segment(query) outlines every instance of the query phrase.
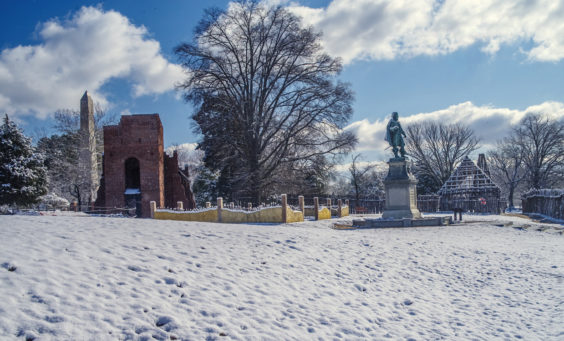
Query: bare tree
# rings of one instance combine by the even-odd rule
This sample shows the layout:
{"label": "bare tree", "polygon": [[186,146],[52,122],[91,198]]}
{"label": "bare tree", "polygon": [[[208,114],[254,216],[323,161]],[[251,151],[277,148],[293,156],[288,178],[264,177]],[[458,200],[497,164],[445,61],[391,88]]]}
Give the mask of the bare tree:
{"label": "bare tree", "polygon": [[300,165],[310,167],[318,157],[351,150],[357,139],[352,133],[342,131],[352,114],[352,92],[349,85],[335,81],[342,68],[341,61],[321,52],[320,34],[302,26],[300,19],[281,7],[271,7],[258,1],[239,1],[231,5],[227,11],[208,10],[196,30],[193,43],[180,44],[175,50],[187,71],[189,78],[178,87],[185,90],[185,98],[197,108],[193,118],[203,138],[198,147],[205,152],[205,165],[229,175],[231,191],[245,191],[259,202],[276,184],[278,175],[291,164],[291,169]]}
{"label": "bare tree", "polygon": [[502,186],[507,195],[508,204],[510,209],[514,207],[514,199],[515,191],[525,178],[527,174],[527,169],[525,166],[523,149],[518,145],[513,143],[511,138],[508,138],[498,141],[496,149],[489,152],[488,154],[489,168],[491,172],[491,175],[495,182]]}
{"label": "bare tree", "polygon": [[[89,202],[90,189],[87,170],[80,164],[79,159],[82,138],[80,128],[80,111],[68,109],[60,109],[55,112],[55,122],[54,127],[60,135],[45,136],[39,140],[38,147],[46,156],[46,163],[48,171],[49,185],[49,191],[71,200],[76,200],[80,206]],[[114,114],[108,114],[97,102],[94,108],[94,113],[96,148],[99,172],[102,173],[103,133],[103,126],[116,123],[118,116]]]}
{"label": "bare tree", "polygon": [[352,162],[349,168],[350,180],[351,185],[355,195],[355,201],[357,205],[359,204],[361,195],[364,195],[365,190],[368,186],[368,175],[371,170],[373,170],[374,166],[369,164],[363,167],[359,165],[359,161],[361,157],[361,154],[358,154],[352,157]]}
{"label": "bare tree", "polygon": [[454,124],[446,125],[441,123],[429,122],[423,123],[412,124],[406,128],[407,138],[407,153],[414,159],[416,166],[416,174],[419,179],[424,179],[428,188],[421,188],[421,194],[429,193],[438,191],[442,185],[450,176],[456,167],[462,160],[466,156],[477,149],[479,141],[475,136],[473,131],[469,128],[460,124]]}
{"label": "bare tree", "polygon": [[[54,126],[55,130],[62,134],[75,134],[80,133],[80,111],[69,109],[59,109],[54,114],[55,121]],[[119,119],[119,115],[115,113],[110,113],[98,103],[94,103],[94,119],[96,143],[99,147],[99,153],[102,153],[103,149],[103,126],[107,125],[116,124]]]}
{"label": "bare tree", "polygon": [[510,137],[510,142],[522,150],[523,156],[523,161],[527,169],[527,174],[526,181],[528,186],[532,188],[548,188],[564,180],[562,177],[562,170],[564,166],[564,122],[553,120],[541,114],[528,114],[513,130]]}

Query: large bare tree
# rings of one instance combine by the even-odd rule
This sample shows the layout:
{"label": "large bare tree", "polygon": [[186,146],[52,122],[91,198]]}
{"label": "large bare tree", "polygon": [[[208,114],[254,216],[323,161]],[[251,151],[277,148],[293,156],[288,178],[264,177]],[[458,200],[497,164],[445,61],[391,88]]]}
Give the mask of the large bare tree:
{"label": "large bare tree", "polygon": [[410,124],[406,129],[407,139],[407,153],[414,159],[416,166],[416,173],[421,183],[425,188],[418,186],[418,190],[423,194],[434,192],[438,191],[442,185],[450,176],[456,167],[462,160],[466,156],[477,149],[479,141],[471,129],[461,124],[445,124],[433,122]]}
{"label": "large bare tree", "polygon": [[563,176],[564,160],[564,122],[555,120],[538,113],[536,114],[528,114],[513,130],[510,137],[510,142],[521,149],[523,154],[523,161],[527,169],[527,174],[526,181],[528,186],[532,188],[547,188],[564,182]]}
{"label": "large bare tree", "polygon": [[342,68],[341,61],[323,53],[320,43],[320,35],[311,28],[302,26],[301,20],[282,7],[272,7],[256,1],[240,1],[230,4],[228,11],[208,10],[196,30],[193,42],[180,44],[175,50],[187,71],[188,77],[179,87],[185,91],[185,98],[197,108],[193,116],[198,130],[203,137],[198,147],[205,152],[205,165],[229,175],[231,192],[242,191],[259,201],[271,191],[284,169],[311,166],[321,156],[325,157],[352,149],[357,141],[352,133],[341,131],[352,115],[353,96],[349,85],[335,80]]}
{"label": "large bare tree", "polygon": [[527,175],[527,169],[525,166],[523,149],[519,145],[514,143],[511,138],[505,138],[505,139],[498,141],[496,148],[488,153],[489,168],[493,179],[497,184],[501,185],[503,190],[507,195],[508,204],[510,208],[514,208],[514,198],[515,192]]}

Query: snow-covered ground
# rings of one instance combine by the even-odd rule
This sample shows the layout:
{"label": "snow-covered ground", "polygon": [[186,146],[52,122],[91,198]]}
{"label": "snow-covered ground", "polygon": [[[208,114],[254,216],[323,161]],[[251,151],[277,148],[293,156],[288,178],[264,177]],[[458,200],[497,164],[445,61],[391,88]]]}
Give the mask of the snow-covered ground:
{"label": "snow-covered ground", "polygon": [[[541,232],[513,228],[522,225],[544,226],[516,217],[486,216],[464,216],[467,223],[458,226],[342,231],[330,229],[330,221],[297,223],[288,225],[237,225],[114,218],[55,216],[0,216],[0,339],[71,340],[170,340],[239,339],[243,340],[322,339],[391,339],[395,340],[466,339],[490,340],[495,339],[564,340],[564,236],[553,230]],[[514,227],[498,226],[511,220]]]}

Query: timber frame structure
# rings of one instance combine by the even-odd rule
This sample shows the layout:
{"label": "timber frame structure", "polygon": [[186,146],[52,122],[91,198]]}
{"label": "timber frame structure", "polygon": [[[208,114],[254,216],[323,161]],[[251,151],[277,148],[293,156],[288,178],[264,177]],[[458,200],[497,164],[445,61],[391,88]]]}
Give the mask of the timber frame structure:
{"label": "timber frame structure", "polygon": [[505,209],[505,201],[501,199],[501,189],[491,179],[484,154],[479,154],[478,167],[467,155],[438,192],[440,196],[440,201],[439,205],[441,211],[461,210],[466,212],[487,213],[491,213],[498,214]]}

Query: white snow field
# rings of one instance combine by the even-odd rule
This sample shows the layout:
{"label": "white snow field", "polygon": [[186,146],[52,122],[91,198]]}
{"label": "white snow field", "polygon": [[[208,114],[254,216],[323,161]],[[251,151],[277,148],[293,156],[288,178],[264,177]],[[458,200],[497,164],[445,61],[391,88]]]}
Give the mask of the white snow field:
{"label": "white snow field", "polygon": [[[488,340],[497,339],[564,340],[564,236],[558,231],[519,230],[514,227],[532,223],[522,218],[501,216],[465,216],[466,225],[396,229],[334,230],[330,228],[332,221],[308,222],[283,225],[244,225],[91,217],[47,216],[0,216],[0,340],[43,340],[330,340],[336,339],[359,340]],[[513,221],[513,227],[497,227],[495,223]]]}

